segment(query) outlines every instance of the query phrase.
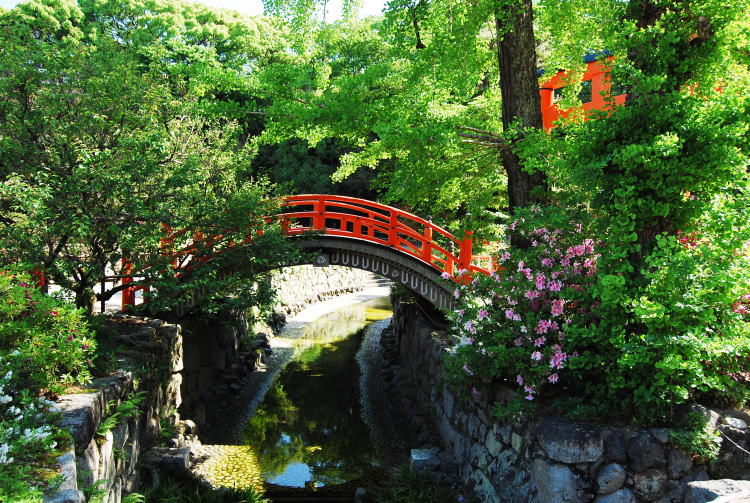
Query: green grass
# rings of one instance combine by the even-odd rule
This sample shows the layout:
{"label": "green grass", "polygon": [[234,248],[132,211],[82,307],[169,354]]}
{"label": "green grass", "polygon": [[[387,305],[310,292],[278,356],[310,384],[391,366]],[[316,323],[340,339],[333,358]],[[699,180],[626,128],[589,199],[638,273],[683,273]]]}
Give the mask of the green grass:
{"label": "green grass", "polygon": [[193,478],[184,478],[186,479],[165,481],[156,486],[149,487],[142,491],[145,503],[271,503],[263,495],[252,489],[243,490],[223,489],[214,489],[205,483]]}

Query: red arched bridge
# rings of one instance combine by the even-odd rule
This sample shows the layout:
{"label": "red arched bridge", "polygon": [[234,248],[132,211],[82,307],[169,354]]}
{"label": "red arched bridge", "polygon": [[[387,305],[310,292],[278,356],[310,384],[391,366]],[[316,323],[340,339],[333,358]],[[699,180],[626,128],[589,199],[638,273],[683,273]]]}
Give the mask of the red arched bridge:
{"label": "red arched bridge", "polygon": [[[491,257],[474,255],[472,232],[468,231],[459,239],[440,226],[406,211],[375,202],[346,196],[312,194],[290,196],[283,199],[280,217],[283,233],[298,240],[301,248],[312,252],[314,266],[339,265],[362,269],[378,274],[400,284],[439,307],[446,308],[452,304],[454,287],[446,278],[459,282],[475,273],[491,274],[493,268]],[[141,287],[131,287],[123,289],[122,300],[123,309],[135,303],[135,291]],[[128,283],[132,278],[125,278],[123,282]]]}

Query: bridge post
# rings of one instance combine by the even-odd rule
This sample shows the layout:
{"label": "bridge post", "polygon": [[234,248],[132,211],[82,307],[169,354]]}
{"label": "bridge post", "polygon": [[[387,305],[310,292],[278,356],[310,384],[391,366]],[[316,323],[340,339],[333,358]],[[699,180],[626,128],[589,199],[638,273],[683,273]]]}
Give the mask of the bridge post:
{"label": "bridge post", "polygon": [[425,240],[422,246],[422,254],[421,258],[426,262],[432,264],[432,242],[433,232],[432,227],[426,226],[424,230],[424,236]]}
{"label": "bridge post", "polygon": [[463,269],[469,271],[471,264],[472,259],[473,237],[473,231],[464,231],[464,237],[460,244],[459,261],[459,269]]}
{"label": "bridge post", "polygon": [[316,200],[313,206],[314,215],[313,218],[313,229],[318,230],[325,230],[325,219],[324,215],[325,209],[325,200],[323,196],[319,196]]}
{"label": "bridge post", "polygon": [[[127,287],[122,290],[121,299],[121,310],[126,311],[129,306],[135,305],[135,287]],[[128,260],[123,258],[121,261],[122,269],[122,277],[121,281],[123,285],[133,283],[132,272],[132,263]]]}

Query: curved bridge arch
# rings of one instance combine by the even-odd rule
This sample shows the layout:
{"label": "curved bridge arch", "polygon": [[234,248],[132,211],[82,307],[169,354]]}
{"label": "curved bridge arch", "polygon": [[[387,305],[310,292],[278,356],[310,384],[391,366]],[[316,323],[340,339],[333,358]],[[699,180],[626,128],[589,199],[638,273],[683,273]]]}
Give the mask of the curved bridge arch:
{"label": "curved bridge arch", "polygon": [[[290,196],[283,199],[280,219],[283,232],[292,239],[299,239],[301,248],[318,253],[313,265],[340,265],[367,270],[399,283],[439,308],[449,308],[453,303],[453,287],[444,278],[460,283],[475,273],[491,274],[494,268],[490,257],[472,255],[472,232],[468,230],[460,240],[446,230],[416,215],[393,207],[362,199],[335,195],[310,194]],[[123,290],[123,308],[135,303],[135,290],[141,286]]]}

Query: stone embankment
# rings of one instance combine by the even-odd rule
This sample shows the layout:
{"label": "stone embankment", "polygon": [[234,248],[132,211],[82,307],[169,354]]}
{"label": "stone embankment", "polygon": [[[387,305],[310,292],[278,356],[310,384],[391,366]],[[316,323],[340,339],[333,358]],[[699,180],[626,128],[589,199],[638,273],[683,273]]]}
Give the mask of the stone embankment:
{"label": "stone embankment", "polygon": [[[200,449],[196,431],[205,424],[208,411],[224,398],[228,401],[240,387],[242,381],[266,361],[270,354],[269,334],[250,335],[245,317],[237,313],[223,313],[216,319],[185,319],[173,324],[156,319],[142,318],[120,314],[109,315],[107,322],[114,328],[119,370],[108,377],[94,380],[82,393],[63,395],[57,403],[63,414],[63,425],[71,431],[74,441],[73,449],[58,459],[63,481],[58,491],[44,498],[46,503],[84,503],[87,499],[86,494],[99,496],[102,503],[119,503],[123,494],[137,490],[142,481],[156,481],[160,475],[184,471],[191,465],[193,452]],[[373,277],[369,273],[341,268],[314,268],[309,265],[289,268],[272,280],[280,290],[279,312],[270,317],[266,331],[283,326],[286,314],[296,313],[305,305],[346,292],[355,292],[364,288]]]}
{"label": "stone embankment", "polygon": [[[743,411],[712,411],[696,405],[691,409],[700,412],[721,435],[722,441],[718,459],[711,463],[704,463],[677,447],[668,429],[658,428],[645,429],[598,426],[550,417],[501,425],[490,413],[491,404],[506,401],[511,390],[483,388],[478,396],[462,397],[443,382],[443,355],[446,350],[445,334],[435,331],[421,315],[416,305],[395,301],[394,306],[394,333],[400,361],[393,374],[398,387],[413,389],[416,397],[413,404],[405,403],[406,407],[430,420],[437,437],[422,433],[425,449],[437,444],[445,446],[442,457],[459,460],[459,475],[464,485],[483,502],[539,503],[586,502],[606,503],[667,502],[701,503],[725,497],[722,501],[750,501],[750,431],[747,426],[750,417]],[[439,456],[432,463],[442,463]]]}

